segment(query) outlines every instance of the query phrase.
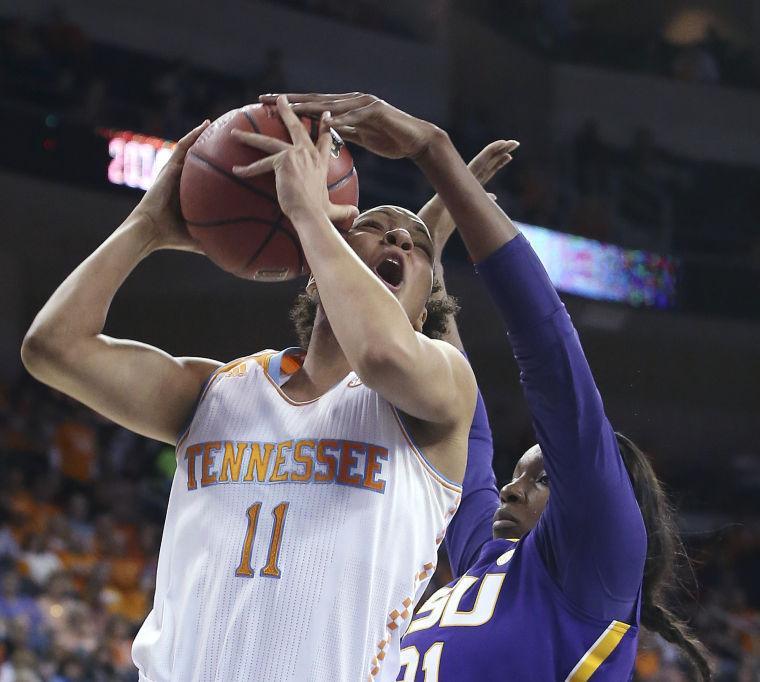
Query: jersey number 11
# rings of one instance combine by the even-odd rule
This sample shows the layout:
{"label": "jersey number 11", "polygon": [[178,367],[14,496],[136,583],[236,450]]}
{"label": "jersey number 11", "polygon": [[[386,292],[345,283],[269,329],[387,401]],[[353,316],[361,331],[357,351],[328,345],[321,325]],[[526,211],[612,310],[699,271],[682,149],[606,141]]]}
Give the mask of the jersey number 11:
{"label": "jersey number 11", "polygon": [[[289,506],[287,502],[281,502],[272,511],[274,522],[266,564],[260,571],[260,576],[280,578],[281,574],[278,564],[278,560],[287,510]],[[254,570],[251,565],[252,548],[256,533],[262,502],[256,502],[247,509],[248,524],[242,550],[240,563],[235,572],[236,577],[254,577]]]}

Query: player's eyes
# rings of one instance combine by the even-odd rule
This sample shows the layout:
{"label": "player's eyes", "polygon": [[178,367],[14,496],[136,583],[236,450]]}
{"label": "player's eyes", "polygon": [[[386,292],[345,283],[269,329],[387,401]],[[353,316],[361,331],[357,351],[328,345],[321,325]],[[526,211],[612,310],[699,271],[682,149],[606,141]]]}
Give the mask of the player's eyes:
{"label": "player's eyes", "polygon": [[544,474],[537,479],[537,481],[543,485],[548,486],[549,484],[549,479],[548,475]]}

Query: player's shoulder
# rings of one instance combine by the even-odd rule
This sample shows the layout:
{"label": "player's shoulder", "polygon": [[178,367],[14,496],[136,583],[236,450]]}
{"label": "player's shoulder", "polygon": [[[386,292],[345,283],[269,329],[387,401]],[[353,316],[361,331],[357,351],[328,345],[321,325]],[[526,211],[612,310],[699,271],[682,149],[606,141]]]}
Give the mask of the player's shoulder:
{"label": "player's shoulder", "polygon": [[238,366],[247,363],[254,363],[260,365],[264,365],[267,359],[279,353],[280,351],[273,349],[264,349],[253,353],[239,357],[229,361],[221,369],[225,371],[234,366]]}
{"label": "player's shoulder", "polygon": [[268,363],[279,351],[271,349],[266,349],[254,353],[233,359],[221,365],[208,376],[208,383],[212,382],[216,379],[225,376],[241,376],[256,368],[266,370]]}

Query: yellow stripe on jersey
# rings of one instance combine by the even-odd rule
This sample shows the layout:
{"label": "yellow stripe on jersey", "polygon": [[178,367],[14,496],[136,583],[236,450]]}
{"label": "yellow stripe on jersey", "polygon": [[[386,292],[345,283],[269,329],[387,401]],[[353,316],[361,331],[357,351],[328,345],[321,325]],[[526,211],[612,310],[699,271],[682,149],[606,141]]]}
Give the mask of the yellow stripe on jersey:
{"label": "yellow stripe on jersey", "polygon": [[629,629],[631,625],[618,621],[612,621],[605,631],[584,655],[568,676],[564,682],[587,682],[594,673],[611,654],[615,649]]}

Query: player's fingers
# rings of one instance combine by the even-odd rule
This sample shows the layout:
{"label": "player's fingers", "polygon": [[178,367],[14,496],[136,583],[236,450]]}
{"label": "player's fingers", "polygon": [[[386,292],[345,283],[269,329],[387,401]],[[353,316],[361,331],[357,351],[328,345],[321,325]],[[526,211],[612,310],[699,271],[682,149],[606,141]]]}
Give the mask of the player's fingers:
{"label": "player's fingers", "polygon": [[495,174],[499,170],[512,160],[511,152],[515,150],[520,144],[514,140],[499,140],[488,145],[475,156],[468,166],[477,179],[483,184],[487,183]]}
{"label": "player's fingers", "polygon": [[468,165],[471,170],[476,167],[484,166],[489,163],[492,159],[497,158],[513,151],[520,145],[516,140],[498,140],[488,144],[472,159]]}
{"label": "player's fingers", "polygon": [[255,162],[246,166],[232,166],[232,172],[237,176],[243,178],[248,178],[257,176],[269,172],[273,171],[280,158],[287,151],[283,151]]}
{"label": "player's fingers", "polygon": [[364,93],[353,92],[353,93],[285,93],[272,93],[260,95],[258,100],[263,103],[274,104],[279,96],[283,94],[288,98],[289,102],[295,103],[340,100],[359,96]]}
{"label": "player's fingers", "polygon": [[311,138],[298,117],[291,109],[287,96],[281,95],[277,100],[277,110],[283,122],[288,130],[292,141],[295,146],[312,146]]}
{"label": "player's fingers", "polygon": [[355,128],[370,115],[375,111],[373,106],[375,99],[365,105],[357,108],[353,108],[346,112],[338,115],[333,110],[333,114],[327,121],[330,126],[336,129],[346,126]]}
{"label": "player's fingers", "polygon": [[287,142],[264,135],[238,129],[233,129],[231,133],[237,140],[253,148],[273,154],[289,149],[292,145],[288,144]]}
{"label": "player's fingers", "polygon": [[334,115],[340,115],[345,113],[368,105],[374,102],[376,98],[370,95],[366,95],[362,94],[355,97],[350,97],[342,99],[312,101],[292,104],[293,110],[300,115],[319,115],[324,111],[329,109]]}
{"label": "player's fingers", "polygon": [[328,207],[327,214],[331,221],[340,223],[347,222],[353,222],[359,214],[358,208],[352,205],[333,204],[331,202]]}
{"label": "player's fingers", "polygon": [[360,135],[358,129],[354,126],[347,125],[335,126],[334,123],[329,123],[330,127],[334,129],[341,137],[345,141],[360,143]]}
{"label": "player's fingers", "polygon": [[183,157],[189,149],[203,132],[210,124],[210,122],[207,118],[205,121],[182,137],[177,143],[173,152],[173,156],[176,158]]}
{"label": "player's fingers", "polygon": [[330,111],[326,111],[321,114],[319,125],[319,132],[316,146],[321,159],[325,162],[327,162],[333,142],[330,127],[326,122],[330,115]]}

